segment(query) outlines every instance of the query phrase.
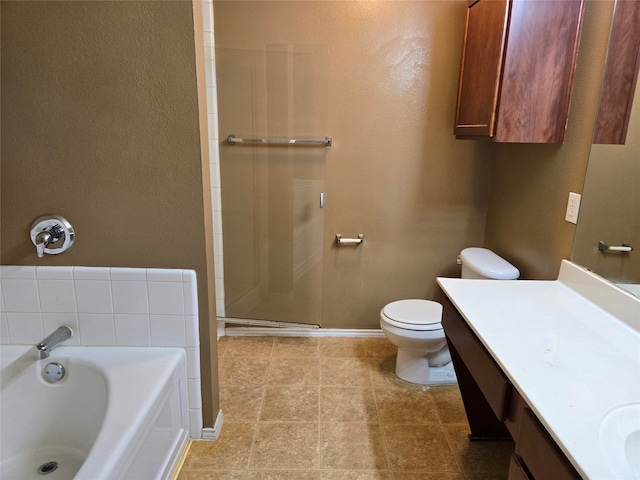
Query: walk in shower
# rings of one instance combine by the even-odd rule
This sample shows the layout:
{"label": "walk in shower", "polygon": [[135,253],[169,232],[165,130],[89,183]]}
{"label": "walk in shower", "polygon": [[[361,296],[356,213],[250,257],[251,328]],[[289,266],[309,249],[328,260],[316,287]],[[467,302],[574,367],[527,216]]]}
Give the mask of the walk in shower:
{"label": "walk in shower", "polygon": [[[224,311],[227,318],[267,320],[321,325],[324,216],[325,164],[330,157],[331,147],[327,138],[328,62],[328,47],[324,45],[283,45],[241,46],[215,45],[220,144],[220,174],[224,267]],[[315,139],[314,143],[288,142],[290,139]],[[226,140],[231,135],[244,141]]]}

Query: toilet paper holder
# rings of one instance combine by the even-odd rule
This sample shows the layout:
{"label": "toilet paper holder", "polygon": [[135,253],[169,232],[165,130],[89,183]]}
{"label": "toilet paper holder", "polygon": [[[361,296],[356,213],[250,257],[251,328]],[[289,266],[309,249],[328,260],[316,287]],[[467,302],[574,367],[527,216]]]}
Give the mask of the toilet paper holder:
{"label": "toilet paper holder", "polygon": [[600,251],[621,252],[629,252],[633,251],[633,247],[625,243],[623,243],[619,246],[615,246],[609,245],[602,241],[599,241],[599,243],[598,247]]}
{"label": "toilet paper holder", "polygon": [[353,245],[357,246],[363,243],[364,239],[364,234],[360,234],[359,233],[358,238],[342,238],[342,234],[336,234],[335,237],[335,241],[338,246],[343,245]]}

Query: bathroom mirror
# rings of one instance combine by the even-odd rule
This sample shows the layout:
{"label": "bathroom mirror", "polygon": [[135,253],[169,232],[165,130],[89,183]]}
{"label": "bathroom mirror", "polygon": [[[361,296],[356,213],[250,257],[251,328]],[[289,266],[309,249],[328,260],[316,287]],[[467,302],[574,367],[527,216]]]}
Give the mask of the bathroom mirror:
{"label": "bathroom mirror", "polygon": [[[623,14],[619,4],[636,4],[635,11],[631,13],[632,21],[628,23],[625,37],[626,47],[633,41],[633,47],[627,49],[627,65],[630,60],[635,67],[631,73],[631,88],[626,113],[628,123],[625,127],[627,134],[623,144],[592,144],[589,158],[572,257],[573,261],[639,296],[640,291],[640,133],[640,97],[635,89],[640,59],[640,11],[639,2],[624,2],[617,1],[607,57],[607,70],[614,61],[619,61],[619,51],[612,40],[616,34],[616,29],[625,23],[619,21]],[[634,249],[630,252],[605,250],[599,249],[599,241],[611,246],[629,245]],[[610,106],[602,104],[610,97],[605,80],[600,97],[599,111]],[[630,13],[625,11],[624,16],[629,17]]]}

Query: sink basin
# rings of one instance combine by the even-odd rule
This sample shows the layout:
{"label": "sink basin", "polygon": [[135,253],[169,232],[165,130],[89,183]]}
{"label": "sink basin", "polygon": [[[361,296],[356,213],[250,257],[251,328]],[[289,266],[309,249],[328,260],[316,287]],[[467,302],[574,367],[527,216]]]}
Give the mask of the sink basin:
{"label": "sink basin", "polygon": [[640,479],[640,403],[633,403],[619,406],[610,411],[602,420],[600,424],[599,437],[600,448],[611,471],[620,479]]}

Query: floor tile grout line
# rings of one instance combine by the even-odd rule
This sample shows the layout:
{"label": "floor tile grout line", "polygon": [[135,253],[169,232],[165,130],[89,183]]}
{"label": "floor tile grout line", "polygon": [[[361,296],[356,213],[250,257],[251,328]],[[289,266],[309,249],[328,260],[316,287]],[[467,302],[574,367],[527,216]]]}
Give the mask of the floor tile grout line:
{"label": "floor tile grout line", "polygon": [[464,467],[459,456],[455,454],[456,452],[456,448],[453,441],[450,437],[450,433],[447,428],[443,425],[443,429],[444,433],[445,441],[453,455],[456,464],[461,474],[465,475]]}
{"label": "floor tile grout line", "polygon": [[317,445],[318,465],[318,469],[322,468],[323,462],[322,434],[321,413],[321,402],[320,397],[321,395],[320,390],[321,386],[319,381],[317,388],[318,401],[317,410],[318,425],[317,434],[317,440],[316,447]]}
{"label": "floor tile grout line", "polygon": [[265,384],[261,385],[262,392],[260,405],[258,409],[257,419],[255,423],[254,433],[251,444],[246,467],[247,472],[246,477],[248,477],[248,473],[250,469],[253,459],[255,451],[259,429],[260,423],[260,419],[262,415],[266,394],[266,384],[270,376],[271,371],[272,367],[272,359],[270,359],[265,379]]}
{"label": "floor tile grout line", "polygon": [[[373,385],[372,387],[374,399],[374,403],[376,410],[378,421],[379,428],[381,433],[383,443],[387,465],[388,469],[391,470],[392,466],[390,457],[389,448],[388,442],[385,434],[382,420],[382,416],[380,411],[379,404],[376,391],[376,389]],[[392,476],[396,477],[395,476],[392,472]]]}

